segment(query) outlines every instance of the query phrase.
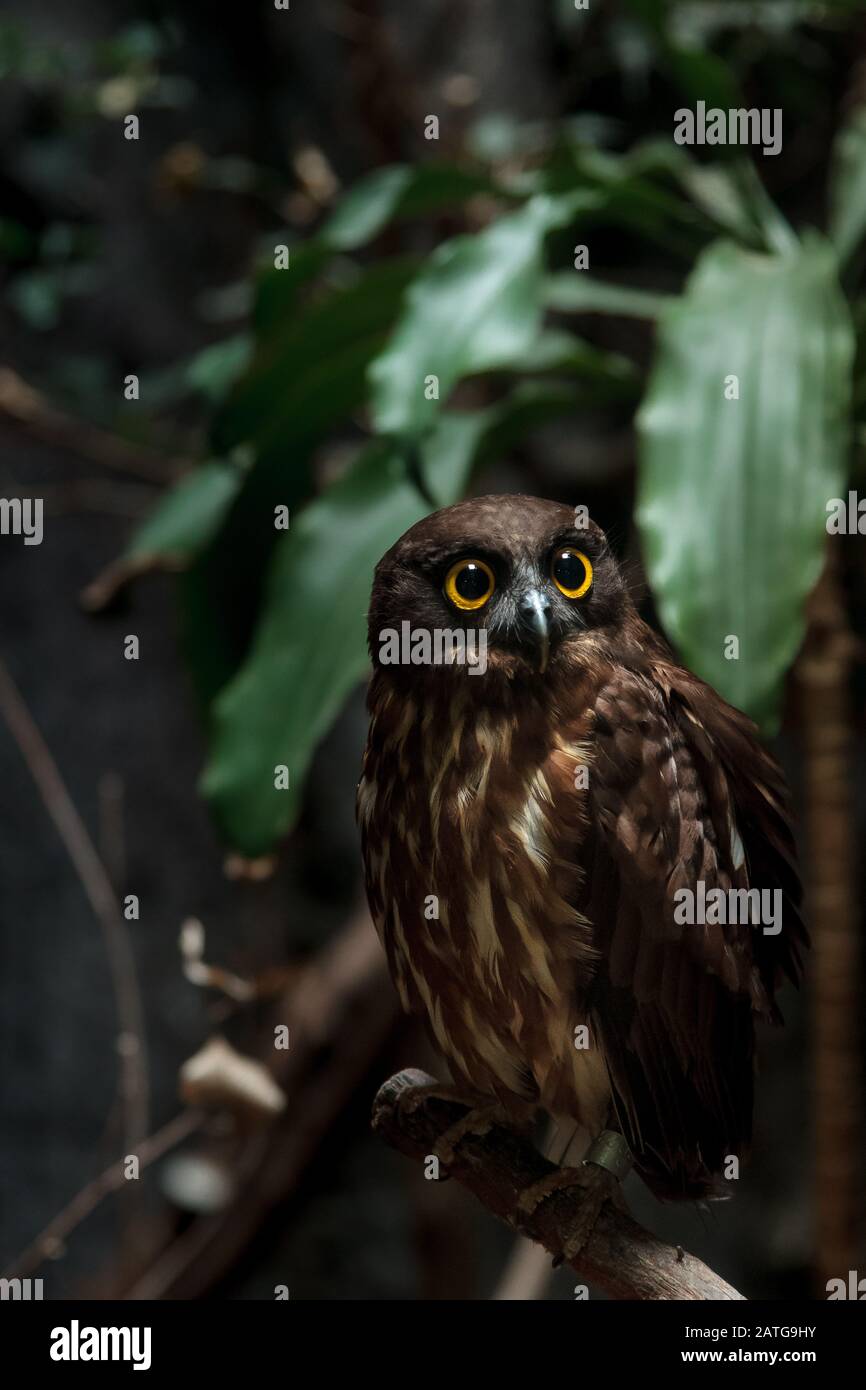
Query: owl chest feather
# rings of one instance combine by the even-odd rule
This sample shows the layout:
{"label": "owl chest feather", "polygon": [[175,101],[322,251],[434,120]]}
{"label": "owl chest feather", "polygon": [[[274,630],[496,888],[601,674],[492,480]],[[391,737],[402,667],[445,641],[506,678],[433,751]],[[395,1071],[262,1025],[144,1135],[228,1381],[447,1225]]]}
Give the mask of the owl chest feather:
{"label": "owl chest feather", "polygon": [[581,882],[579,849],[586,832],[586,806],[580,783],[590,751],[577,726],[552,739],[541,711],[477,710],[459,691],[446,707],[385,700],[372,725],[358,801],[371,907],[403,1005],[425,1015],[434,1039],[464,1082],[508,1102],[519,1099],[561,1109],[559,1091],[573,1097],[583,1059],[575,1046],[575,1030],[584,1018],[580,1003],[591,982],[595,960],[591,927],[578,910]]}

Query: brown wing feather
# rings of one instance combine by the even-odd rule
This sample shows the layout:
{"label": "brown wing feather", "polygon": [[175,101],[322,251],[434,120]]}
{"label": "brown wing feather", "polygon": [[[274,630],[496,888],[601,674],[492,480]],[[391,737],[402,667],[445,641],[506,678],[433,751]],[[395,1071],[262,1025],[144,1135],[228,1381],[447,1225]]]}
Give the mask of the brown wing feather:
{"label": "brown wing feather", "polygon": [[[779,1018],[773,996],[782,972],[796,978],[805,934],[799,914],[799,889],[784,781],[775,763],[757,742],[752,724],[695,677],[661,660],[640,674],[623,670],[600,690],[595,705],[595,764],[590,778],[592,838],[587,847],[586,912],[595,926],[603,960],[591,997],[592,1016],[602,1038],[618,1117],[645,1179],[660,1196],[699,1196],[711,1192],[728,1156],[742,1153],[752,1134],[754,1015]],[[676,890],[695,887],[700,878],[710,888],[782,888],[784,897],[781,935],[768,937],[751,925],[677,925],[674,914]]]}

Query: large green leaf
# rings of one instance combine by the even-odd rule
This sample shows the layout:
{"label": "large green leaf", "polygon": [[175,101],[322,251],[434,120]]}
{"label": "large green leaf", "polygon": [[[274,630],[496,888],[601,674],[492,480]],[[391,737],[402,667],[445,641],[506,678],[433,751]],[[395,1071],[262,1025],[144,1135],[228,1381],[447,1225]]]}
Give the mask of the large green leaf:
{"label": "large green leaf", "polygon": [[312,303],[278,321],[260,341],[254,360],[230,397],[214,428],[214,445],[222,453],[241,443],[250,441],[261,454],[276,446],[285,454],[298,438],[318,437],[324,427],[339,419],[363,400],[366,388],[366,369],[394,319],[404,291],[416,268],[413,259],[399,259],[378,264],[358,277],[355,283]]}
{"label": "large green leaf", "polygon": [[[596,194],[578,194],[567,197],[535,196],[518,212],[504,216],[479,234],[455,238],[439,247],[407,292],[404,310],[388,345],[370,367],[371,403],[375,426],[381,434],[419,434],[429,427],[454,384],[465,375],[507,365],[512,358],[525,353],[536,336],[542,312],[543,240],[547,232],[566,223],[580,208],[597,205]],[[438,396],[426,384],[435,377]]]}
{"label": "large green leaf", "polygon": [[[273,525],[275,505],[287,506],[293,516],[313,491],[311,463],[315,449],[365,401],[367,366],[381,345],[399,307],[402,294],[416,268],[415,260],[389,261],[357,275],[353,283],[299,306],[295,288],[281,301],[286,318],[265,316],[252,362],[217,418],[212,437],[220,452],[245,448],[253,461],[218,530],[198,550],[180,586],[184,648],[202,708],[207,709],[219,689],[232,677],[247,650],[260,604],[265,572],[277,535]],[[289,269],[276,275],[292,276]]]}
{"label": "large green leaf", "polygon": [[[761,256],[722,241],[702,256],[682,298],[661,314],[655,363],[639,418],[641,461],[637,514],[649,576],[663,624],[687,663],[731,701],[771,729],[776,719],[784,675],[803,640],[805,600],[820,572],[826,536],[826,501],[841,490],[845,471],[853,339],[849,311],[839,288],[836,257],[828,243],[814,235],[788,255]],[[726,399],[726,381],[738,377],[740,399]],[[739,659],[725,657],[729,637],[739,640]]]}
{"label": "large green leaf", "polygon": [[[375,564],[387,548],[431,507],[407,473],[405,457],[396,443],[377,442],[367,449],[347,474],[302,512],[274,553],[262,615],[247,662],[215,702],[212,753],[202,786],[228,841],[252,856],[263,852],[294,822],[307,765],[314,749],[367,665],[365,613]],[[421,473],[438,506],[455,500],[463,493],[486,420],[482,415],[445,415],[421,448]],[[274,788],[274,768],[285,764],[291,777],[288,791]]]}

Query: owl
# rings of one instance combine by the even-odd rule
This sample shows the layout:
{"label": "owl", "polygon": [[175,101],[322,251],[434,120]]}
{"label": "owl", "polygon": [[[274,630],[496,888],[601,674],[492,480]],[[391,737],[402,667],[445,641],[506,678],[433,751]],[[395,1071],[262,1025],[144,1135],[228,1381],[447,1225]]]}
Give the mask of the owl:
{"label": "owl", "polygon": [[640,1176],[659,1198],[696,1200],[715,1194],[749,1144],[752,1127],[756,1021],[781,1022],[775,995],[784,977],[798,981],[806,941],[787,790],[779,767],[759,742],[750,720],[682,666],[639,616],[603,531],[577,509],[521,495],[478,497],[438,511],[415,525],[384,555],[376,569],[369,609],[370,725],[357,801],[369,904],[402,1005],[421,1016],[457,1087],[477,1108],[487,1101],[516,1125],[528,1126],[543,1113],[584,1152],[601,1134],[617,1134]]}

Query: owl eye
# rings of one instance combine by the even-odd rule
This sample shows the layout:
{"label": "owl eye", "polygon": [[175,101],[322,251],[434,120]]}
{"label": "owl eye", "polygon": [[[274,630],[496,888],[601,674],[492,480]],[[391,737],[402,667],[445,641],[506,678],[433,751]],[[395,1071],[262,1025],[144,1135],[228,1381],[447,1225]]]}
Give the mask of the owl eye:
{"label": "owl eye", "polygon": [[480,560],[461,560],[451,567],[446,577],[444,588],[445,596],[458,608],[464,610],[473,610],[482,607],[492,595],[495,585],[494,574],[487,564]]}
{"label": "owl eye", "polygon": [[570,548],[563,548],[554,553],[551,566],[551,574],[554,582],[562,594],[571,599],[579,598],[586,594],[593,582],[593,567],[588,557],[581,551]]}

